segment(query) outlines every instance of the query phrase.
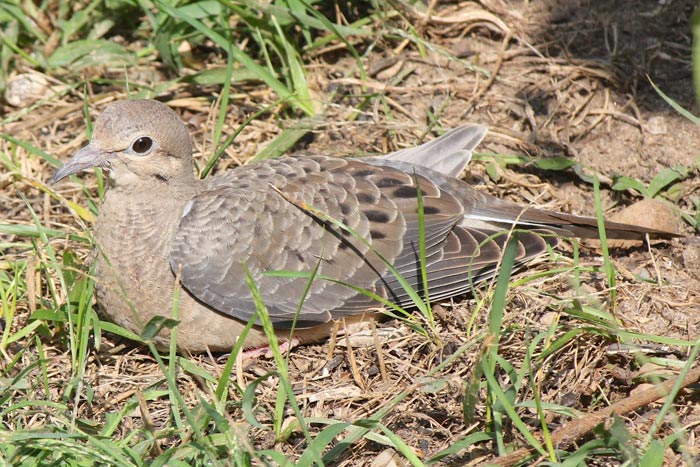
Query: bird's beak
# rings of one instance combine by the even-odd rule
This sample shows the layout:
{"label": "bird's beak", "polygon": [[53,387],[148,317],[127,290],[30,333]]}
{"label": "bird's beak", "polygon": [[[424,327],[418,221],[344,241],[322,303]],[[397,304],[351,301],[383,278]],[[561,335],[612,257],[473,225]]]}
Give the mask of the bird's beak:
{"label": "bird's beak", "polygon": [[68,176],[95,166],[103,166],[112,154],[108,152],[103,151],[96,147],[91,143],[76,152],[70,161],[57,170],[49,182],[53,185]]}

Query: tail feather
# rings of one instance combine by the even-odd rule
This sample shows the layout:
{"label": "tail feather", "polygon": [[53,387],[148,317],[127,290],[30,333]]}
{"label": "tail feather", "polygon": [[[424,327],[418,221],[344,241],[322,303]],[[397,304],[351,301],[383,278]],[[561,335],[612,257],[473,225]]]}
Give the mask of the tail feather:
{"label": "tail feather", "polygon": [[[519,228],[534,229],[544,229],[562,236],[584,238],[599,238],[598,220],[595,218],[520,206],[516,204],[487,195],[479,193],[480,202],[473,205],[471,210],[465,214],[465,219],[461,224],[472,225],[479,222],[503,228],[509,228],[514,225]],[[669,239],[683,236],[676,232],[605,220],[604,225],[607,239],[644,240],[648,234],[650,239]]]}

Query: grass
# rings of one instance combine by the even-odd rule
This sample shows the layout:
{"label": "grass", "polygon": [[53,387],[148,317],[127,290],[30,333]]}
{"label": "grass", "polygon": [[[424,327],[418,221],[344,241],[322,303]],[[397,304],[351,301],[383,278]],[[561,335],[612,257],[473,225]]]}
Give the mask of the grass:
{"label": "grass", "polygon": [[[369,68],[384,51],[411,50],[423,61],[432,54],[446,61],[440,72],[457,66],[459,78],[485,76],[478,59],[458,58],[429,20],[421,4],[396,3],[396,10],[382,4],[347,2],[327,11],[322,4],[296,0],[266,4],[251,2],[84,2],[77,4],[0,2],[0,91],[6,91],[16,73],[30,69],[47,77],[50,84],[36,101],[3,117],[0,182],[6,202],[0,222],[0,294],[3,325],[0,341],[0,461],[6,465],[132,466],[261,465],[361,465],[387,448],[411,465],[461,464],[474,459],[485,461],[523,447],[531,450],[518,460],[524,466],[537,456],[554,466],[609,462],[630,465],[663,465],[663,453],[670,450],[691,466],[697,427],[686,424],[684,416],[692,411],[692,398],[675,389],[659,410],[649,431],[643,421],[614,419],[574,446],[557,442],[556,428],[626,395],[632,383],[612,379],[612,366],[629,369],[631,382],[654,382],[690,370],[700,344],[692,339],[629,328],[618,318],[630,295],[650,296],[669,287],[662,283],[630,281],[604,247],[602,268],[573,247],[573,260],[552,251],[545,265],[513,278],[514,251],[507,247],[497,281],[440,315],[443,306],[413,292],[418,316],[395,308],[400,335],[381,342],[377,326],[370,329],[374,345],[339,348],[343,338],[282,355],[260,299],[255,302],[274,356],[247,369],[236,364],[241,347],[220,358],[159,353],[151,341],[158,329],[175,326],[179,297],[173,296],[173,316],[151,322],[139,337],[101,319],[93,306],[90,227],[104,189],[102,176],[84,178],[55,189],[44,185],[47,173],[80,145],[84,121],[91,122],[90,111],[115,96],[160,96],[179,101],[190,114],[210,116],[204,138],[207,156],[198,160],[201,176],[225,167],[233,156],[255,161],[301,147],[316,129],[345,133],[346,126],[330,126],[333,118],[370,132],[381,125],[381,141],[394,147],[406,140],[407,128],[438,128],[460,102],[457,90],[421,114],[412,98],[429,85],[412,81],[421,68],[410,66],[383,78]],[[664,196],[679,204],[688,197],[668,196],[673,187],[683,194],[695,168],[660,169],[648,182],[622,176],[607,185],[624,196]],[[547,170],[592,184],[591,172],[570,157],[540,158],[481,154],[481,167],[496,182],[509,164]],[[672,346],[681,359],[631,354],[618,360],[604,355],[605,346],[615,341],[638,346],[657,343]],[[648,363],[673,370],[650,376],[636,371]],[[245,154],[249,136],[268,145]],[[114,342],[114,334],[143,342],[142,347]],[[602,217],[604,197],[595,195],[595,212]],[[685,214],[687,219],[697,219],[697,201]],[[573,408],[561,394],[568,392],[577,396]],[[316,83],[329,75],[335,76],[332,86]],[[50,123],[36,124],[31,115],[43,115]],[[343,83],[358,76],[359,88]],[[382,150],[381,143],[362,146]]]}

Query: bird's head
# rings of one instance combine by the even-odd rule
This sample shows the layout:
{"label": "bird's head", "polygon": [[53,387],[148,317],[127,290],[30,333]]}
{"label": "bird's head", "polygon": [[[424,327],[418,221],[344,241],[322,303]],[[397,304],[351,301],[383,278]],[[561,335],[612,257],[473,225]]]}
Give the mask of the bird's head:
{"label": "bird's head", "polygon": [[105,109],[96,121],[91,142],[76,152],[70,161],[58,170],[51,179],[51,183],[55,183],[68,176],[93,167],[101,167],[107,170],[111,179],[117,186],[186,179],[194,178],[190,135],[182,121],[176,113],[163,103],[152,100],[115,101]]}

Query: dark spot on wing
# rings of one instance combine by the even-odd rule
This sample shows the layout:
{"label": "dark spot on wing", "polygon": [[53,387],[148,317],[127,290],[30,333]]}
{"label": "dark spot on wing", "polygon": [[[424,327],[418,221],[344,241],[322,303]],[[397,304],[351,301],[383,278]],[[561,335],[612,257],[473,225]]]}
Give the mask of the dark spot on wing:
{"label": "dark spot on wing", "polygon": [[[352,235],[350,231],[347,229],[338,225],[329,225],[329,229],[336,233],[336,236],[338,233],[343,236],[348,236]],[[345,226],[347,226],[346,221],[344,218],[337,218],[336,220],[340,223]]]}
{"label": "dark spot on wing", "polygon": [[339,205],[341,212],[344,216],[347,216],[352,210],[351,206],[346,203],[340,203]]}
{"label": "dark spot on wing", "polygon": [[388,223],[390,220],[390,216],[385,212],[377,210],[367,210],[363,212],[369,221],[373,222],[382,223]]}
{"label": "dark spot on wing", "polygon": [[[437,207],[433,206],[423,206],[423,212],[428,215],[431,214],[438,214],[442,211]],[[418,212],[418,209],[415,211]]]}
{"label": "dark spot on wing", "polygon": [[372,204],[376,204],[378,198],[371,193],[365,192],[360,192],[356,194],[358,201],[362,203]]}
{"label": "dark spot on wing", "polygon": [[382,239],[386,238],[386,234],[383,233],[383,232],[376,230],[370,230],[370,234],[372,239]]}
{"label": "dark spot on wing", "polygon": [[402,180],[394,178],[388,177],[387,177],[380,179],[376,184],[376,186],[380,188],[385,188],[399,186],[403,185],[404,183]]}
{"label": "dark spot on wing", "polygon": [[[411,186],[402,186],[393,191],[393,195],[398,198],[416,198],[418,193],[418,188]],[[421,190],[421,195],[424,196],[426,194],[424,190]]]}
{"label": "dark spot on wing", "polygon": [[341,241],[339,244],[339,250],[347,250],[350,246],[347,242]]}
{"label": "dark spot on wing", "polygon": [[357,169],[353,174],[354,177],[366,177],[374,174],[376,170],[370,169]]}

